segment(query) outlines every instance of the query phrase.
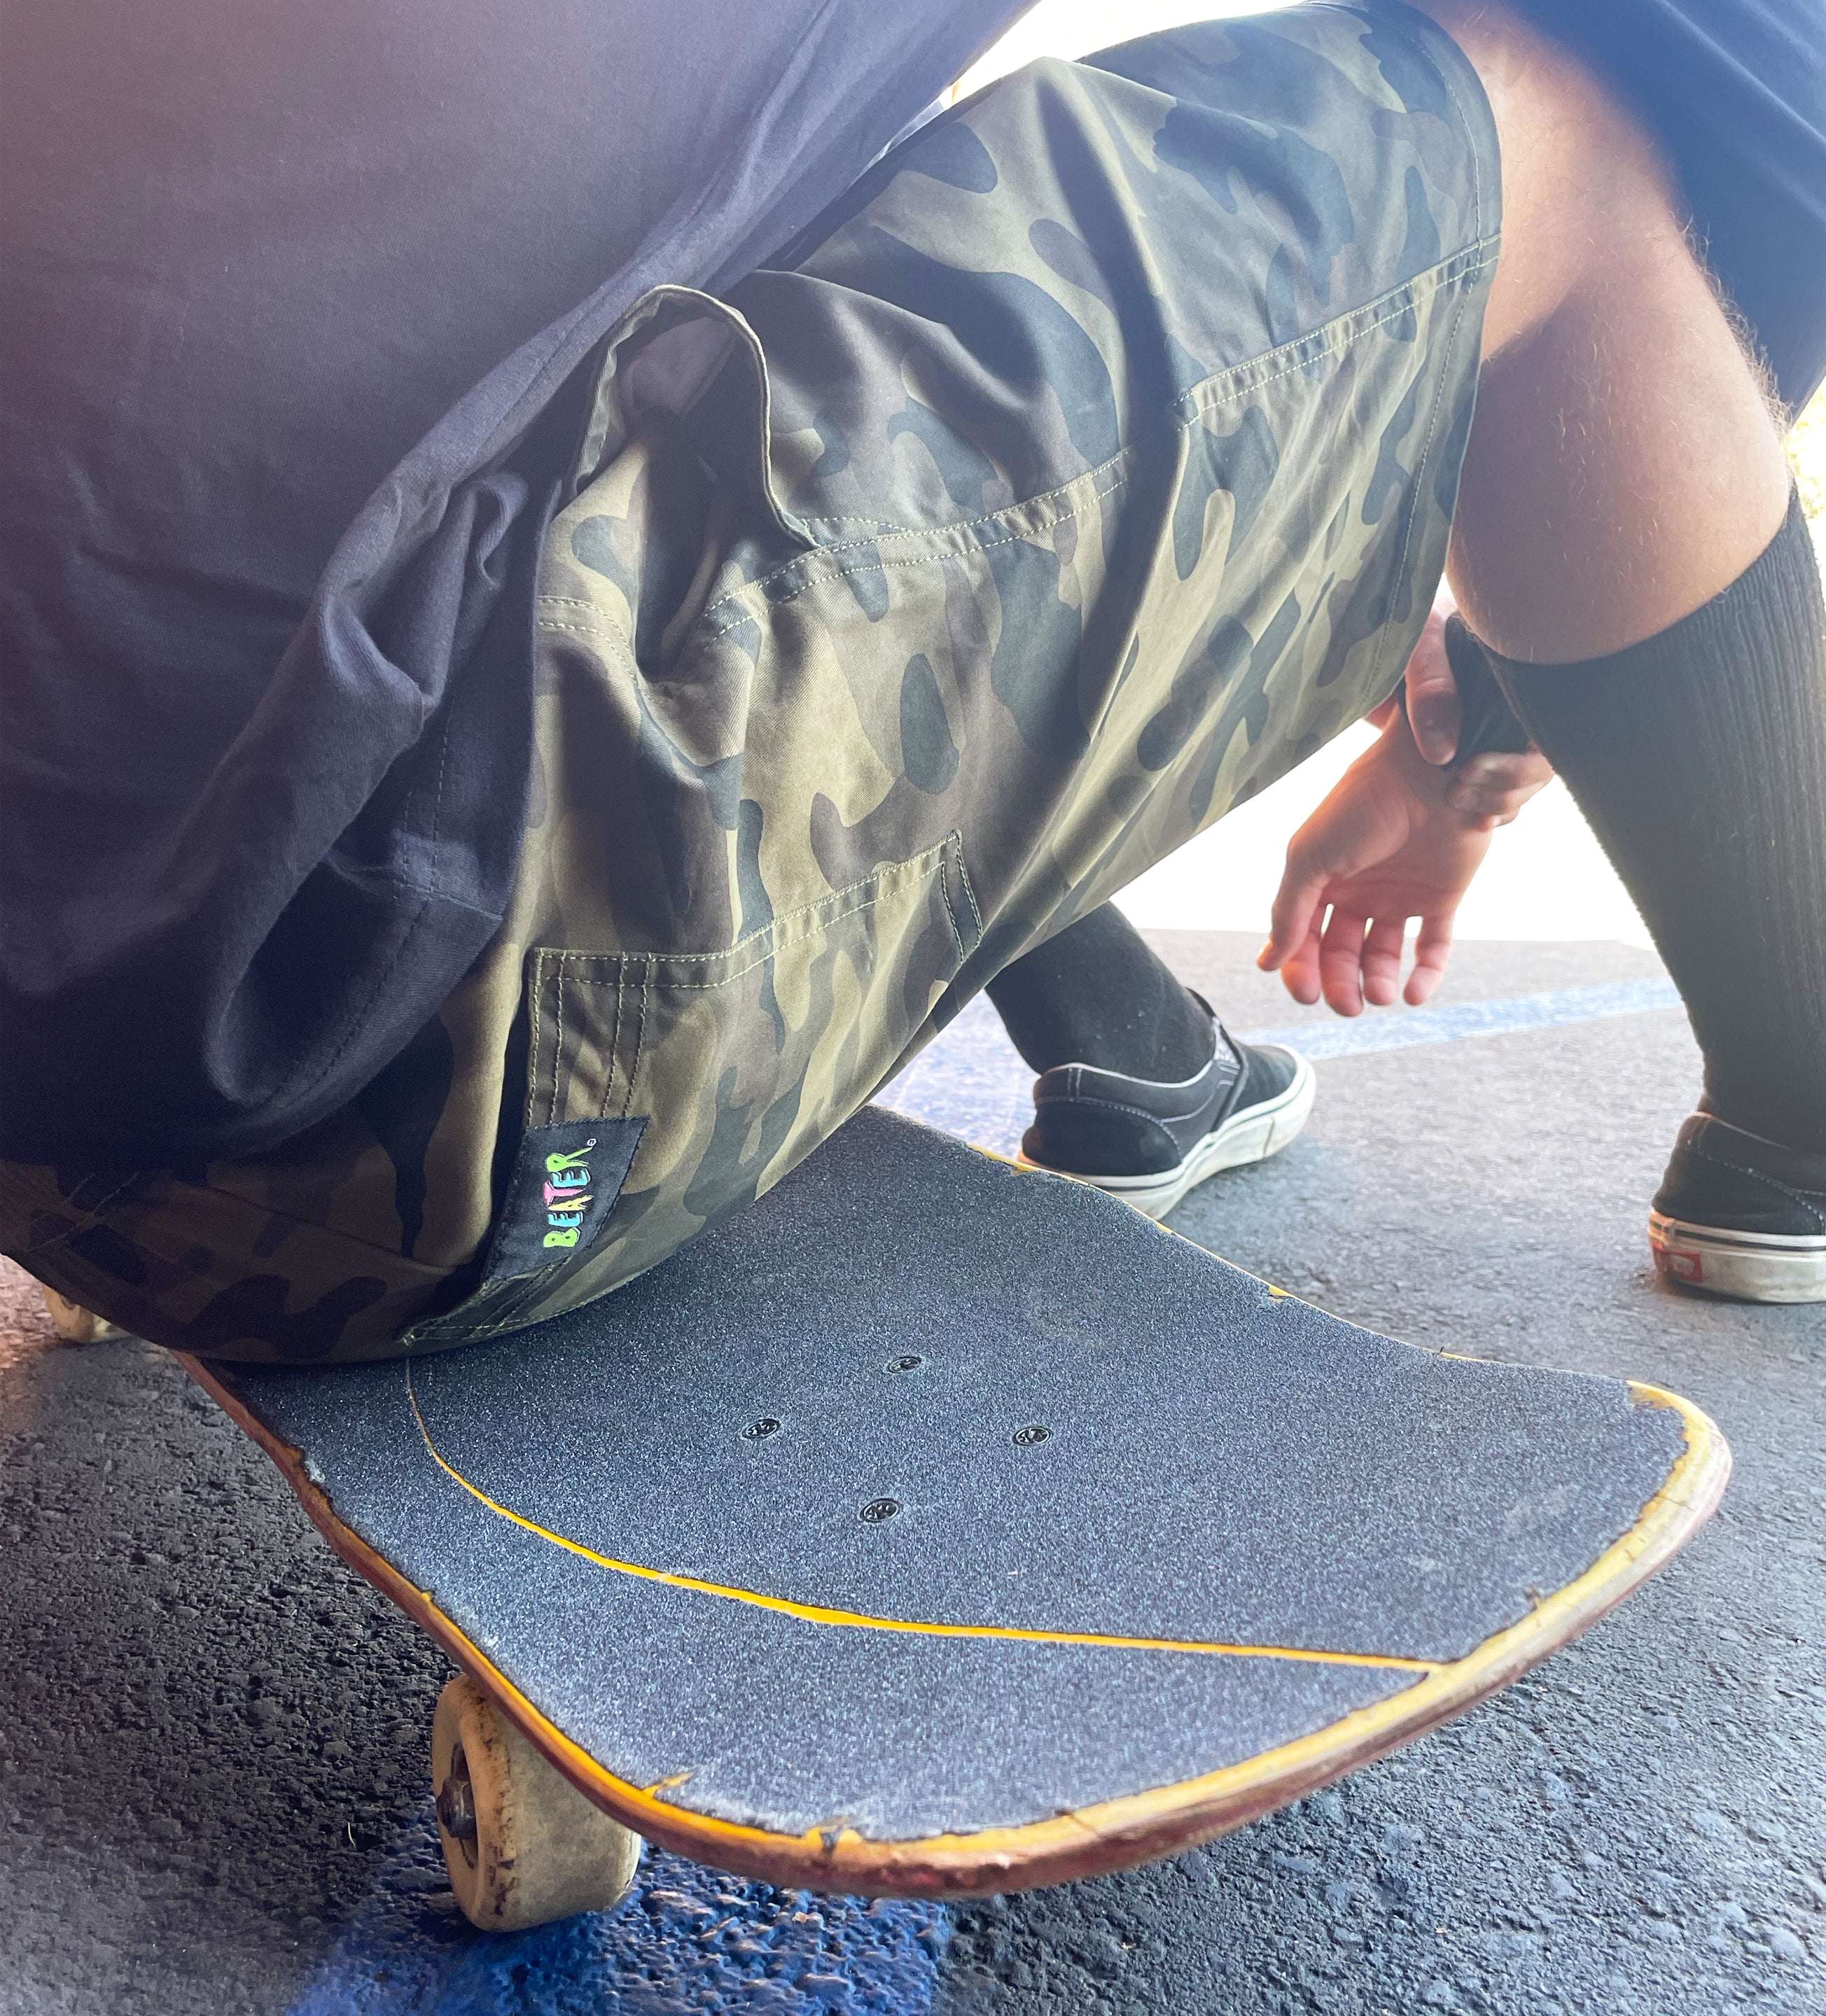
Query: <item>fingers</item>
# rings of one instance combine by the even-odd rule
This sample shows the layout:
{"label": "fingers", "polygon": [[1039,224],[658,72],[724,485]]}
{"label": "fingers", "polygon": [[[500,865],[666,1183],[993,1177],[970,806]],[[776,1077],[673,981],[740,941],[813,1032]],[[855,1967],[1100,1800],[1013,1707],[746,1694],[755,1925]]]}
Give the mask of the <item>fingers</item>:
{"label": "fingers", "polygon": [[1421,1006],[1432,995],[1444,975],[1450,957],[1454,911],[1423,917],[1414,949],[1414,962],[1403,996],[1410,1006]]}
{"label": "fingers", "polygon": [[1444,616],[1436,609],[1429,617],[1406,668],[1406,710],[1416,747],[1427,762],[1439,767],[1450,762],[1456,754],[1462,725],[1462,710],[1456,682],[1444,646]]}
{"label": "fingers", "polygon": [[1367,919],[1334,905],[1323,934],[1319,962],[1321,991],[1327,1003],[1337,1014],[1352,1018],[1363,1010],[1362,966]]}
{"label": "fingers", "polygon": [[[1273,960],[1290,995],[1306,1006],[1324,1000],[1338,1015],[1354,1018],[1367,1006],[1390,1006],[1402,1000],[1418,1007],[1432,997],[1446,971],[1453,938],[1453,911],[1423,916],[1414,949],[1414,963],[1404,989],[1400,983],[1407,916],[1369,917],[1338,905],[1316,907],[1305,936]],[[1271,947],[1265,949],[1257,963],[1267,967]]]}
{"label": "fingers", "polygon": [[1320,960],[1322,941],[1316,925],[1288,957],[1281,970],[1283,984],[1292,998],[1306,1006],[1316,1005],[1321,996]]}
{"label": "fingers", "polygon": [[1283,967],[1284,982],[1296,999],[1309,1006],[1320,998],[1338,1015],[1355,1018],[1366,1005],[1388,1007],[1403,998],[1417,1006],[1429,997],[1443,976],[1451,944],[1451,916],[1424,918],[1415,949],[1415,964],[1404,995],[1400,984],[1406,919],[1400,915],[1372,919],[1334,905],[1321,926],[1317,916],[1307,938]]}
{"label": "fingers", "polygon": [[1378,1006],[1392,1006],[1399,996],[1401,965],[1404,945],[1406,919],[1402,917],[1375,919],[1363,941],[1361,962],[1362,996],[1369,1004]]}
{"label": "fingers", "polygon": [[1472,758],[1462,765],[1444,797],[1446,805],[1462,817],[1499,825],[1511,822],[1529,799],[1551,780],[1554,772],[1543,755],[1532,750],[1522,754],[1492,752]]}

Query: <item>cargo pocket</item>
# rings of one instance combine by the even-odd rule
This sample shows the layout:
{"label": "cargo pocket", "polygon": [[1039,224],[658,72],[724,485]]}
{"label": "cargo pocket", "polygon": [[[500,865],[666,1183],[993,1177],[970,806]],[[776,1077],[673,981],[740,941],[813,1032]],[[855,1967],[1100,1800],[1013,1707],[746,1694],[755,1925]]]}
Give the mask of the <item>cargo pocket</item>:
{"label": "cargo pocket", "polygon": [[931,848],[787,913],[721,952],[621,953],[542,948],[530,955],[528,986],[528,1086],[520,1149],[478,1291],[459,1308],[413,1330],[412,1345],[456,1342],[510,1330],[579,1305],[639,1275],[770,1188],[871,1096],[920,1035],[934,1007],[981,935],[956,833]]}

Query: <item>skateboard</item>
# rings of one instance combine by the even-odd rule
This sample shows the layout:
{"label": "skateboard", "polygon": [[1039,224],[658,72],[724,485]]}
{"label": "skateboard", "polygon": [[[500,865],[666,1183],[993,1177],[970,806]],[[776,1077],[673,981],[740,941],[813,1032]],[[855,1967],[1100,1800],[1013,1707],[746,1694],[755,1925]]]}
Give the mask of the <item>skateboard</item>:
{"label": "skateboard", "polygon": [[500,1341],[421,1358],[309,1371],[183,1362],[278,1464],[330,1546],[439,1642],[463,1670],[438,1706],[432,1769],[441,1841],[458,1897],[477,1924],[519,1926],[611,1903],[632,1879],[639,1837],[778,1885],[882,1895],[963,1895],[1081,1878],[1169,1853],[1240,1826],[1399,1747],[1509,1683],[1615,1604],[1673,1555],[1716,1504],[1730,1463],[1718,1430],[1687,1402],[1653,1388],[1414,1348],[1337,1319],[1232,1266],[1087,1185],[1023,1168],[888,1112],[866,1109],[769,1195],[610,1298]]}

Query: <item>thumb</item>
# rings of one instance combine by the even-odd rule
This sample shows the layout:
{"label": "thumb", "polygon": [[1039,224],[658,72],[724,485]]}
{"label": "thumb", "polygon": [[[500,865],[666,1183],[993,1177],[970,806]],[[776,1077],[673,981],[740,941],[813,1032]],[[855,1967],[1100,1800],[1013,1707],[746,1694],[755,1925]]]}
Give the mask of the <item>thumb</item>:
{"label": "thumb", "polygon": [[1327,878],[1298,869],[1290,859],[1272,905],[1270,936],[1256,959],[1259,969],[1266,971],[1276,971],[1306,941],[1322,902]]}
{"label": "thumb", "polygon": [[1444,646],[1444,615],[1436,609],[1430,616],[1406,668],[1406,709],[1416,746],[1427,762],[1438,767],[1450,763],[1456,754],[1462,726],[1462,711],[1455,679]]}

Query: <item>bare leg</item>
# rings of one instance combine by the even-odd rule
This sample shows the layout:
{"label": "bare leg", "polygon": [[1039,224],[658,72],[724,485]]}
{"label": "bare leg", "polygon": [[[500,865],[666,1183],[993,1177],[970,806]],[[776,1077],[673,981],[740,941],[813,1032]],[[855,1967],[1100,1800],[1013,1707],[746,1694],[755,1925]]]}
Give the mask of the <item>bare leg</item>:
{"label": "bare leg", "polygon": [[1642,912],[1686,1003],[1705,1064],[1705,1101],[1683,1128],[1650,1218],[1657,1262],[1675,1279],[1754,1300],[1826,1301],[1826,609],[1811,545],[1791,496],[1779,434],[1753,372],[1681,236],[1679,210],[1651,142],[1576,62],[1496,9],[1425,0],[1487,81],[1504,149],[1505,236],[1450,562],[1455,592],[1517,711],[1566,780]]}
{"label": "bare leg", "polygon": [[1470,57],[1491,97],[1504,154],[1504,246],[1486,324],[1486,357],[1448,567],[1455,595],[1474,632],[1505,657],[1540,663],[1584,661],[1611,653],[1668,628],[1738,579],[1779,528],[1790,485],[1780,437],[1755,374],[1685,240],[1678,200],[1651,138],[1576,59],[1500,6],[1420,0]]}

